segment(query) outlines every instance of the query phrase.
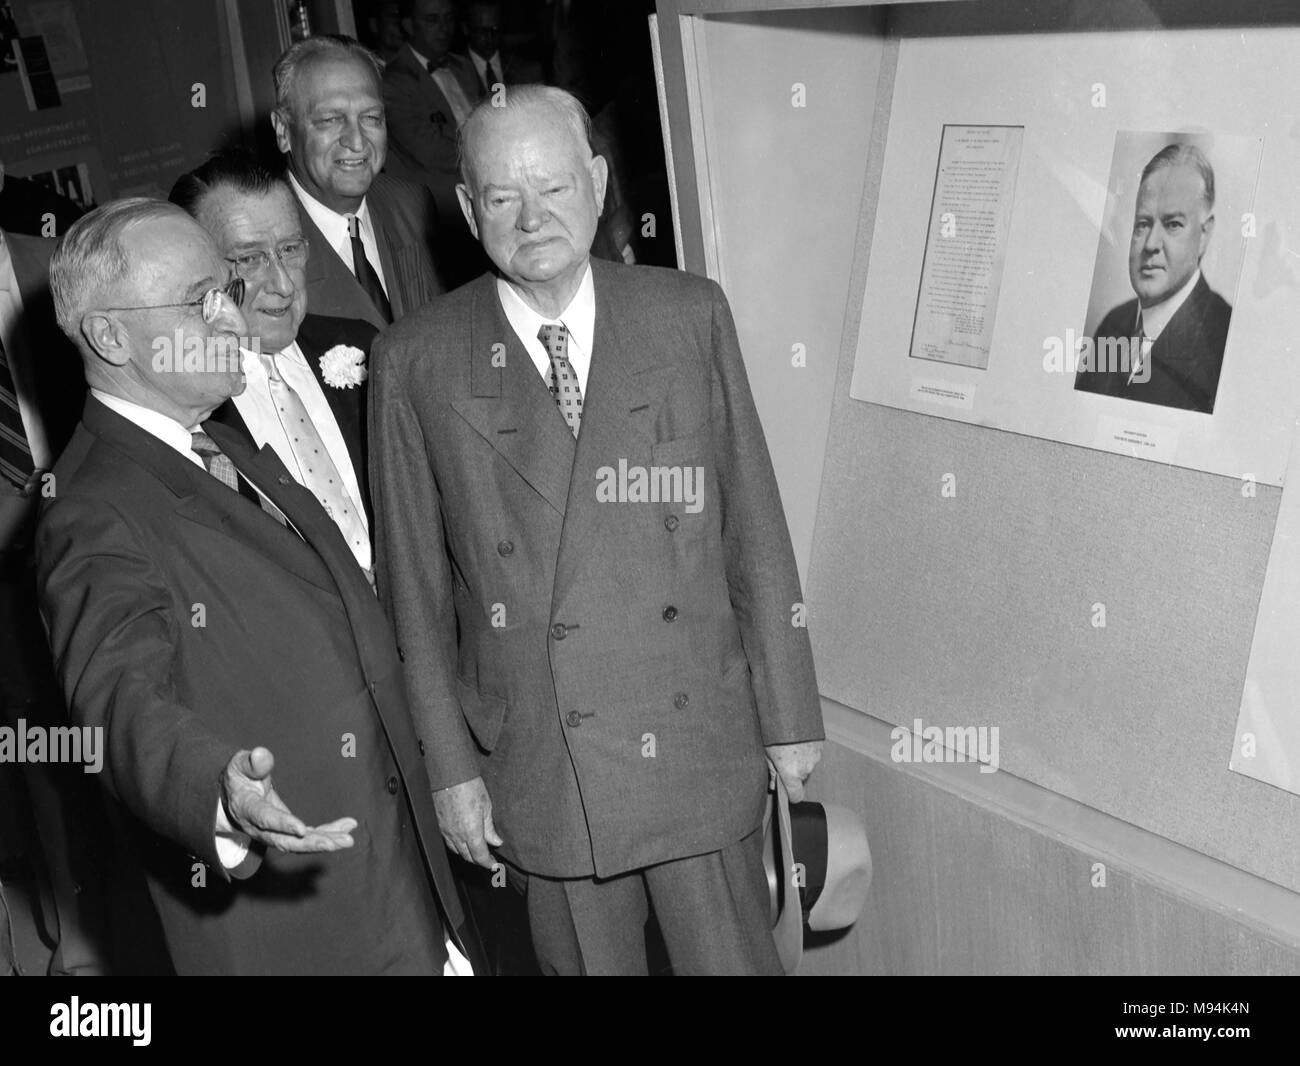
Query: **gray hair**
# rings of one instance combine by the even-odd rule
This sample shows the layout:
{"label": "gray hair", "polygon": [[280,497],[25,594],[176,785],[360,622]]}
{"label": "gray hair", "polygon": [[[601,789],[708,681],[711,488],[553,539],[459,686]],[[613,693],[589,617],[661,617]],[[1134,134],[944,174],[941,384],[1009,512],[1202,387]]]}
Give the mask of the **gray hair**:
{"label": "gray hair", "polygon": [[176,215],[187,217],[179,207],[159,199],[144,197],[135,197],[112,201],[94,209],[74,223],[62,238],[51,259],[49,271],[49,283],[58,325],[64,333],[85,352],[80,325],[83,314],[93,307],[95,299],[108,287],[130,273],[131,264],[122,245],[122,237],[130,228],[145,222]]}
{"label": "gray hair", "polygon": [[572,94],[560,88],[538,84],[526,84],[504,88],[505,105],[494,104],[494,94],[490,94],[478,102],[460,128],[458,136],[458,161],[461,178],[467,184],[471,184],[469,164],[476,141],[482,132],[482,128],[493,113],[514,108],[550,108],[558,112],[563,121],[568,125],[577,143],[592,151],[591,137],[592,127],[590,116],[580,101]]}
{"label": "gray hair", "polygon": [[373,51],[353,38],[342,35],[327,34],[309,37],[292,45],[279,58],[272,69],[276,100],[276,110],[284,114],[291,114],[289,102],[302,67],[322,59],[351,59],[361,61],[368,65],[378,82],[382,85],[383,63]]}
{"label": "gray hair", "polygon": [[1191,143],[1172,143],[1160,150],[1147,164],[1142,172],[1139,184],[1145,182],[1149,175],[1159,170],[1183,165],[1192,167],[1198,172],[1203,184],[1203,200],[1208,211],[1212,211],[1215,203],[1215,180],[1213,168],[1200,148]]}

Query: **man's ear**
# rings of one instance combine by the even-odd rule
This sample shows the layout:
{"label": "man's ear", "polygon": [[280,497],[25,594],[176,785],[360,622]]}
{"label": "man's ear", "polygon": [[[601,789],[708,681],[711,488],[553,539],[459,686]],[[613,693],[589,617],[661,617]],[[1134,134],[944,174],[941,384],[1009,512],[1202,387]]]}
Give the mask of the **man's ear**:
{"label": "man's ear", "polygon": [[288,119],[278,107],[271,112],[271,122],[274,130],[278,150],[283,154],[290,154],[290,127]]}
{"label": "man's ear", "polygon": [[89,347],[101,361],[120,368],[130,362],[131,356],[126,333],[120,321],[110,314],[98,311],[90,311],[83,315],[80,324],[81,335]]}
{"label": "man's ear", "polygon": [[1199,244],[1198,261],[1204,256],[1214,229],[1215,217],[1212,212],[1201,225],[1201,232]]}
{"label": "man's ear", "polygon": [[592,159],[589,170],[595,194],[598,214],[603,211],[608,178],[608,165],[603,156],[595,155]]}
{"label": "man's ear", "polygon": [[469,228],[472,234],[476,240],[480,239],[474,211],[472,192],[466,184],[460,183],[455,187],[458,201]]}

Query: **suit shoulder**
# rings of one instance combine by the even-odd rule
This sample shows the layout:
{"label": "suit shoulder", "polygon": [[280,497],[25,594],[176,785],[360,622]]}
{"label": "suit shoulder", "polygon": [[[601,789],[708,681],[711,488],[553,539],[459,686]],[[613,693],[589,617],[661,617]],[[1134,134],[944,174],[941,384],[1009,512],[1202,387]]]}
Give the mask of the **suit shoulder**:
{"label": "suit shoulder", "polygon": [[383,331],[375,342],[375,348],[384,350],[386,361],[399,363],[408,358],[416,358],[462,343],[468,332],[475,300],[489,296],[496,278],[490,274],[486,274],[448,293],[442,294],[403,317]]}
{"label": "suit shoulder", "polygon": [[381,171],[375,179],[368,193],[377,199],[393,206],[401,206],[413,211],[422,212],[426,211],[430,200],[430,194],[425,186]]}
{"label": "suit shoulder", "polygon": [[601,261],[593,277],[598,287],[603,284],[609,285],[612,292],[627,296],[642,304],[671,305],[679,312],[697,308],[701,310],[710,309],[715,302],[727,303],[721,287],[710,279],[672,268],[641,265],[632,266]]}
{"label": "suit shoulder", "polygon": [[1094,333],[1094,337],[1118,337],[1131,335],[1135,327],[1138,303],[1136,298],[1115,306],[1105,315]]}

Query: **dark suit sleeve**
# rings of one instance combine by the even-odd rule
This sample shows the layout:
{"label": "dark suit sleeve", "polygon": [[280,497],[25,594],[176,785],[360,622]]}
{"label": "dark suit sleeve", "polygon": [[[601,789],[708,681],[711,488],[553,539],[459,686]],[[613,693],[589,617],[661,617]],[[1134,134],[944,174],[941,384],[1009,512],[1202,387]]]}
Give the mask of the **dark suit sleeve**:
{"label": "dark suit sleeve", "polygon": [[370,481],[375,520],[376,574],[379,595],[392,621],[403,659],[406,685],[417,734],[424,743],[427,770],[434,791],[480,777],[479,757],[461,712],[456,687],[456,619],[439,492],[427,458],[425,443],[405,373],[391,364],[383,335],[375,342],[370,395]]}
{"label": "dark suit sleeve", "polygon": [[711,424],[717,476],[721,494],[723,550],[730,597],[750,666],[763,743],[769,745],[823,739],[824,733],[807,625],[796,625],[796,604],[802,604],[798,575],[783,508],[760,421],[754,406],[731,312],[720,287],[710,282],[712,301],[712,353]]}
{"label": "dark suit sleeve", "polygon": [[123,518],[98,500],[60,499],[43,514],[37,534],[41,608],[61,684],[74,724],[103,728],[105,782],[110,791],[150,829],[176,843],[226,877],[216,851],[214,835],[221,772],[239,747],[221,738],[179,700],[172,682],[172,666],[178,654],[180,624],[160,573]]}

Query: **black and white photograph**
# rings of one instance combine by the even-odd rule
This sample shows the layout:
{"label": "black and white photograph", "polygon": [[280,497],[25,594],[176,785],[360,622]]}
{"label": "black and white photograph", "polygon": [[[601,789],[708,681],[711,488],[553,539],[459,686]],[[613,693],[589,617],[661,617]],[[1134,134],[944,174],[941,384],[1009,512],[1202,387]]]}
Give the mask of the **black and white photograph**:
{"label": "black and white photograph", "polygon": [[[1202,1045],[1282,1051],[1290,996],[1269,978],[1300,975],[1300,200],[1300,9],[1266,0],[892,0],[0,0],[0,35],[17,68],[0,82],[0,977],[100,977],[98,982],[7,981],[0,999],[0,1056],[147,1047],[175,1057],[209,1045],[300,1058],[384,1050],[451,1024],[525,1042],[536,1029],[506,995],[364,980],[373,977],[919,977],[957,980],[872,983],[856,1013],[913,1026],[927,1052],[1001,1043],[1059,1051]],[[707,1010],[701,1005],[600,1008],[601,1022],[683,1032]]]}

